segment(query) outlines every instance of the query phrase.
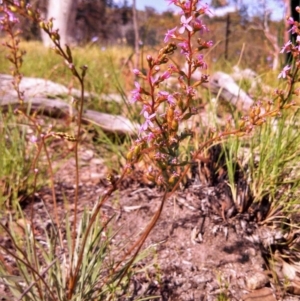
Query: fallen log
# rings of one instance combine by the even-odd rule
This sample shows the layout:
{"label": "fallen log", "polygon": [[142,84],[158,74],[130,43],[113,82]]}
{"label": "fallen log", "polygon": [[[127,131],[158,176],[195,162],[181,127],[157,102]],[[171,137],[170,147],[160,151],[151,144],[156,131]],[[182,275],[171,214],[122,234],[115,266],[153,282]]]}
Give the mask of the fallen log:
{"label": "fallen log", "polygon": [[[49,99],[42,97],[35,97],[29,100],[25,100],[23,105],[21,106],[19,102],[13,97],[8,95],[4,95],[0,100],[0,105],[2,112],[6,112],[10,108],[15,109],[17,108],[23,111],[28,111],[33,112],[54,118],[69,118],[74,119],[77,115],[77,111],[74,107],[62,100],[53,99]],[[90,123],[95,124],[100,127],[104,131],[110,133],[115,133],[121,135],[135,135],[137,132],[138,125],[133,123],[128,119],[122,116],[118,115],[113,115],[105,113],[88,110],[84,110],[82,118],[82,122],[86,124]]]}
{"label": "fallen log", "polygon": [[238,110],[245,111],[249,110],[254,103],[251,97],[248,96],[246,92],[239,87],[231,76],[223,72],[218,71],[209,77],[209,82],[204,84],[204,87],[210,90],[212,94],[218,95],[222,99],[228,103],[234,105]]}
{"label": "fallen log", "polygon": [[[20,90],[25,92],[26,99],[25,104],[32,111],[52,117],[59,118],[63,118],[67,117],[72,118],[78,114],[74,107],[61,99],[72,98],[80,98],[80,91],[73,88],[69,89],[63,85],[52,82],[52,81],[39,78],[23,77],[20,86]],[[235,106],[240,110],[244,111],[248,110],[253,105],[254,101],[239,87],[231,76],[220,71],[213,74],[210,78],[209,82],[204,84],[204,87],[210,90],[212,94],[218,95],[222,99]],[[115,115],[89,110],[84,110],[82,118],[82,122],[87,123],[93,123],[97,125],[106,132],[112,132],[118,134],[135,135],[139,126],[133,123],[128,119],[119,115]],[[6,111],[9,105],[15,108],[20,105],[17,100],[17,94],[12,85],[13,77],[5,74],[0,74],[0,106]],[[118,103],[122,101],[121,96],[116,94],[106,95],[96,95],[86,92],[84,98],[95,97],[100,98],[106,101],[114,101]],[[192,76],[202,76],[196,73]]]}
{"label": "fallen log", "polygon": [[[12,87],[13,76],[5,74],[0,74],[0,106],[2,107],[2,111],[7,111],[10,105],[13,109],[18,108],[26,111],[29,107],[30,112],[34,112],[55,118],[73,118],[78,115],[76,109],[63,99],[80,98],[80,91],[74,88],[70,89],[60,84],[47,80],[41,78],[23,77],[20,83],[20,91],[24,92],[26,99],[22,108],[17,99],[17,93]],[[125,117],[118,115],[113,115],[101,112],[89,110],[85,110],[83,113],[82,120],[83,123],[92,123],[98,125],[104,132],[113,133],[121,135],[136,135],[138,126]],[[100,98],[106,101],[110,101],[121,102],[121,96],[116,94],[108,95],[96,95],[86,92],[84,95],[85,98],[94,97]]]}

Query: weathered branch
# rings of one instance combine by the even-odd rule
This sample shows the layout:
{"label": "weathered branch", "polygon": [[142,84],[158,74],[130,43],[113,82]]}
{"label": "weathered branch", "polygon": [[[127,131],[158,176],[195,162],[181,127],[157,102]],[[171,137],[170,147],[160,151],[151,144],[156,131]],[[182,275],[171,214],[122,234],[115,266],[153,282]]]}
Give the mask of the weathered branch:
{"label": "weathered branch", "polygon": [[[71,96],[76,96],[79,91],[72,89],[71,91],[62,85],[42,79],[36,78],[30,78],[24,77],[21,82],[20,86],[20,90],[24,91],[26,96],[23,107],[20,106],[16,93],[13,89],[11,84],[13,77],[9,75],[0,74],[0,105],[3,112],[7,111],[9,106],[14,109],[17,108],[24,110],[30,109],[30,112],[34,112],[55,118],[76,118],[77,112],[73,106],[60,98]],[[92,123],[98,125],[103,131],[112,133],[135,135],[138,126],[125,117],[119,115],[115,115],[89,110],[84,110],[82,122],[87,123]],[[90,96],[87,92],[86,97]],[[118,98],[116,102],[120,102]]]}

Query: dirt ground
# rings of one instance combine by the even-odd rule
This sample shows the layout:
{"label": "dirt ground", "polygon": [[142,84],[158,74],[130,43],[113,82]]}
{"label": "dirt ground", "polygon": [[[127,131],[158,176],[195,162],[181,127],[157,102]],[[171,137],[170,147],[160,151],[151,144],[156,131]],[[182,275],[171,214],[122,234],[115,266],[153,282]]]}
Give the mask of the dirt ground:
{"label": "dirt ground", "polygon": [[[121,300],[137,300],[143,297],[156,295],[160,297],[148,300],[177,301],[208,300],[253,300],[283,300],[288,301],[299,300],[298,296],[290,294],[279,286],[268,269],[266,264],[268,256],[261,240],[261,234],[270,231],[267,227],[259,225],[257,217],[258,211],[250,210],[242,214],[235,208],[225,182],[221,181],[213,186],[203,182],[197,172],[192,182],[175,195],[166,201],[161,217],[146,241],[144,248],[153,245],[154,253],[151,259],[155,266],[149,268],[147,275],[140,275],[132,280],[136,288],[134,294],[129,298]],[[120,190],[103,206],[103,213],[108,217],[114,215],[114,224],[118,232],[114,241],[133,242],[147,225],[160,205],[162,192],[140,181],[140,173],[136,172],[122,186]],[[105,181],[107,171],[102,159],[92,146],[80,147],[80,201],[78,212],[82,212],[85,207],[92,207],[99,199],[106,188]],[[56,176],[56,187],[59,215],[63,218],[65,213],[64,196],[71,201],[74,196],[74,186],[75,164],[74,159],[70,158],[59,164]],[[53,202],[50,188],[44,187],[37,194],[34,205],[35,213],[41,217],[45,216],[42,200],[46,203],[49,210],[53,210]],[[26,214],[30,214],[31,206],[24,201],[23,206]],[[69,212],[74,212],[74,206],[69,203],[68,208]],[[61,147],[59,142],[56,147]],[[3,237],[0,243],[4,243]]]}

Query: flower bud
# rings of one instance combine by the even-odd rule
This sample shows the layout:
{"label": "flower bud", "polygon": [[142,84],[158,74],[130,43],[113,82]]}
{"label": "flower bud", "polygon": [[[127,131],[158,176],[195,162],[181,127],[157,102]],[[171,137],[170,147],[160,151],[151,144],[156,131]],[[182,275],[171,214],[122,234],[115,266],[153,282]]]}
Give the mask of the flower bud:
{"label": "flower bud", "polygon": [[255,116],[258,116],[260,114],[261,110],[259,106],[258,105],[254,107],[254,112]]}
{"label": "flower bud", "polygon": [[272,104],[269,100],[265,108],[266,113],[267,112],[269,112],[271,108],[271,104]]}
{"label": "flower bud", "polygon": [[68,60],[71,62],[73,62],[72,53],[70,47],[68,45],[64,45],[66,46],[66,51],[68,56]]}
{"label": "flower bud", "polygon": [[49,22],[48,20],[48,30],[52,30],[53,26],[53,18],[50,18]]}
{"label": "flower bud", "polygon": [[54,32],[53,35],[54,35],[56,40],[59,41],[60,40],[60,36],[58,32],[58,30]]}
{"label": "flower bud", "polygon": [[155,182],[155,176],[151,173],[147,173],[146,176],[147,179],[152,182]]}
{"label": "flower bud", "polygon": [[86,72],[88,68],[88,66],[86,65],[84,65],[79,68],[82,70],[82,75],[81,73],[82,78],[84,78],[86,74]]}
{"label": "flower bud", "polygon": [[174,107],[172,106],[170,106],[167,111],[167,115],[166,116],[168,125],[169,124],[170,124],[174,118]]}
{"label": "flower bud", "polygon": [[281,113],[277,110],[273,110],[275,111],[269,113],[268,116],[273,117],[279,116],[280,114]]}
{"label": "flower bud", "polygon": [[130,161],[133,159],[133,154],[134,156],[133,151],[134,150],[130,150],[126,155],[126,159]]}
{"label": "flower bud", "polygon": [[258,119],[255,123],[255,125],[259,125],[257,126],[261,125],[266,122],[265,118],[260,118],[262,119]]}
{"label": "flower bud", "polygon": [[11,12],[16,12],[17,11],[17,7],[13,5],[9,5],[8,7]]}
{"label": "flower bud", "polygon": [[140,75],[141,72],[137,69],[133,69],[132,71],[135,75],[139,76],[137,75]]}
{"label": "flower bud", "polygon": [[173,175],[168,179],[168,183],[172,185],[175,183],[177,176]]}
{"label": "flower bud", "polygon": [[136,158],[140,153],[141,149],[141,145],[140,144],[136,146],[135,146],[133,150],[133,154]]}
{"label": "flower bud", "polygon": [[34,15],[34,12],[30,9],[27,9],[27,14],[31,17],[35,16]]}
{"label": "flower bud", "polygon": [[256,115],[255,113],[255,109],[256,108],[252,107],[250,112],[249,115],[251,119],[255,119]]}
{"label": "flower bud", "polygon": [[40,21],[39,23],[39,27],[44,30],[48,29],[44,21]]}
{"label": "flower bud", "polygon": [[246,124],[245,120],[240,120],[238,126],[240,129],[244,128]]}
{"label": "flower bud", "polygon": [[178,129],[178,122],[175,118],[171,123],[171,127],[172,131],[177,131]]}

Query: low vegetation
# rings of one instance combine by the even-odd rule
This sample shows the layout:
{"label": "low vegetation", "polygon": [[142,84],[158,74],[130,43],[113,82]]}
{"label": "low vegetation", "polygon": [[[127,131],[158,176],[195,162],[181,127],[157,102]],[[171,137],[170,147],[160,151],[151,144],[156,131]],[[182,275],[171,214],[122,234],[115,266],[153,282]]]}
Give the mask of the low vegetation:
{"label": "low vegetation", "polygon": [[[213,42],[205,38],[206,28],[199,17],[209,12],[208,6],[198,1],[192,0],[184,3],[173,1],[183,12],[178,26],[167,31],[163,45],[157,53],[147,54],[144,58],[145,70],[133,69],[128,58],[132,55],[129,48],[114,48],[100,49],[92,45],[75,49],[60,44],[60,38],[51,21],[44,20],[22,1],[15,3],[7,0],[1,7],[3,15],[1,25],[7,36],[6,46],[7,59],[0,62],[2,72],[9,70],[14,77],[13,85],[18,95],[19,107],[14,110],[2,111],[0,117],[0,202],[2,223],[0,233],[9,238],[9,245],[0,245],[0,278],[15,300],[129,300],[135,289],[131,282],[136,274],[144,272],[137,268],[140,261],[151,253],[151,249],[141,250],[144,243],[160,216],[165,202],[179,190],[186,188],[187,183],[194,180],[190,172],[195,163],[204,164],[211,150],[220,145],[221,151],[211,164],[215,167],[210,171],[214,176],[224,167],[228,174],[228,183],[237,214],[255,210],[263,213],[256,221],[260,225],[284,228],[285,239],[278,248],[274,245],[270,248],[268,258],[272,262],[274,254],[291,265],[299,260],[296,238],[298,233],[295,218],[299,209],[299,149],[299,113],[297,99],[299,92],[297,86],[300,55],[298,41],[285,44],[282,51],[293,55],[293,63],[284,67],[277,80],[282,89],[257,93],[255,103],[245,115],[232,108],[222,109],[223,125],[214,122],[200,126],[201,122],[194,122],[203,106],[209,111],[212,95],[202,92],[201,86],[209,81],[209,73],[205,54],[213,49]],[[131,245],[115,240],[117,230],[112,225],[113,219],[104,217],[102,210],[108,199],[114,197],[121,186],[135,171],[141,169],[149,187],[158,187],[162,193],[160,206],[143,232]],[[52,124],[43,123],[36,114],[30,114],[24,104],[25,94],[19,89],[23,75],[41,77],[75,87],[81,91],[81,98],[76,101],[78,116],[61,130]],[[97,135],[91,135],[91,128],[81,123],[81,116],[86,107],[107,111],[107,107],[97,101],[97,96],[87,105],[84,98],[85,90],[97,94],[118,93],[125,99],[121,107],[110,108],[111,112],[123,113],[136,119],[141,125],[135,136],[115,140],[96,129]],[[80,146],[89,143],[110,152],[106,157],[114,157],[107,165],[109,170],[106,181],[106,189],[92,209],[86,208],[79,214]],[[49,151],[55,138],[63,140],[67,153],[73,156],[76,169],[73,200],[65,200],[66,208],[72,203],[74,216],[67,209],[63,217],[58,213],[56,197],[58,188],[55,182],[55,165]],[[35,42],[21,42],[18,37],[18,18],[21,14],[40,26],[53,40],[53,50],[45,49]],[[34,201],[37,191],[46,186],[51,188],[53,212],[45,210],[48,222],[37,234],[34,226],[40,218],[35,214]],[[171,60],[175,52],[185,63],[185,69],[181,69]],[[25,216],[21,206],[24,199],[32,205],[30,216]],[[289,19],[295,34],[300,35],[299,23]],[[262,78],[274,80],[274,72],[267,71]],[[225,288],[217,300],[226,300],[227,287],[221,284]],[[165,83],[172,77],[177,83],[170,88]],[[192,76],[199,68],[202,77],[196,79]],[[226,220],[224,211],[220,214]],[[242,83],[247,89],[247,81]],[[263,82],[270,85],[275,82]],[[204,96],[199,101],[198,95]],[[129,79],[129,71],[133,71]]]}

